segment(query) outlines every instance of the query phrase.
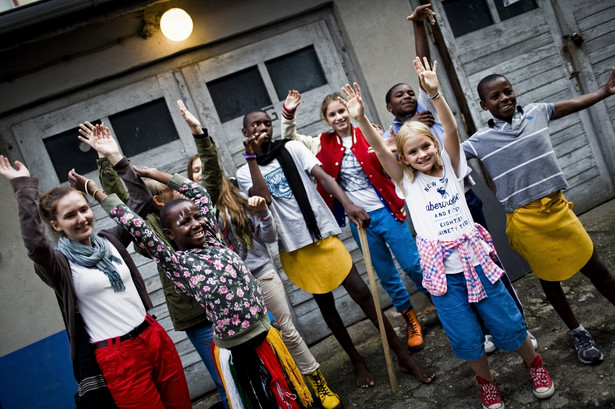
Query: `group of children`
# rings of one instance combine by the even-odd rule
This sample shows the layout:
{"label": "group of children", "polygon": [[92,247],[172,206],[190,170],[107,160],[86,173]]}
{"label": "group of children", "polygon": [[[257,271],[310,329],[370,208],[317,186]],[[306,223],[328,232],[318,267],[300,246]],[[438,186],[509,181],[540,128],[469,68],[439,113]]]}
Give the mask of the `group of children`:
{"label": "group of children", "polygon": [[[324,98],[321,117],[333,129],[314,138],[296,134],[295,114],[302,95],[291,89],[283,107],[282,140],[272,141],[272,119],[262,110],[247,113],[243,125],[246,165],[237,171],[238,189],[224,177],[212,139],[180,101],[179,109],[195,138],[199,154],[189,161],[189,178],[130,165],[105,125],[82,124],[79,139],[98,151],[101,187],[73,171],[69,172],[70,187],[57,187],[37,198],[37,183],[23,164],[0,155],[0,174],[10,180],[17,200],[23,239],[37,274],[56,291],[67,327],[79,390],[78,399],[84,407],[189,408],[190,400],[182,366],[172,341],[147,310],[152,307],[142,278],[125,248],[132,240],[140,252],[156,260],[174,328],[186,331],[216,382],[226,408],[312,407],[313,398],[303,378],[307,379],[321,405],[327,409],[341,407],[341,400],[328,386],[316,361],[294,327],[284,290],[265,245],[277,241],[282,265],[291,282],[313,295],[326,323],[353,363],[357,387],[375,385],[367,364],[354,345],[335,306],[332,291],[341,285],[378,328],[374,301],[338,235],[346,216],[356,239],[359,229],[366,229],[377,274],[408,326],[407,347],[418,348],[424,343],[420,324],[391,257],[389,246],[403,270],[432,301],[455,355],[468,362],[480,387],[483,409],[504,408],[494,372],[489,367],[483,338],[488,334],[499,349],[518,352],[527,370],[535,397],[545,400],[555,393],[554,385],[526,327],[521,308],[497,256],[490,234],[470,207],[467,158],[478,158],[495,184],[497,197],[507,212],[507,234],[513,247],[527,260],[552,305],[568,327],[581,363],[599,363],[604,355],[572,312],[560,283],[580,270],[608,300],[615,304],[615,280],[597,254],[591,240],[561,192],[567,185],[549,140],[548,121],[582,110],[615,93],[615,67],[606,85],[595,92],[552,104],[531,104],[518,108],[512,86],[503,75],[487,75],[477,86],[481,106],[494,117],[465,142],[460,141],[455,120],[439,85],[436,66],[417,48],[421,56],[412,61],[420,80],[422,100],[435,111],[403,119],[383,136],[366,116],[360,88],[356,83]],[[422,383],[432,383],[436,374],[413,359],[385,317],[384,329],[402,372],[410,372]],[[85,195],[99,202],[118,226],[94,234],[94,217]],[[389,106],[405,99],[408,114],[416,115],[418,105],[413,91],[398,83],[386,99]],[[422,5],[409,17],[419,34],[425,18],[433,21],[433,11]],[[57,249],[46,240],[42,219],[59,235]],[[416,232],[415,242],[405,220],[407,207]],[[279,323],[283,333],[272,327],[268,310]]]}

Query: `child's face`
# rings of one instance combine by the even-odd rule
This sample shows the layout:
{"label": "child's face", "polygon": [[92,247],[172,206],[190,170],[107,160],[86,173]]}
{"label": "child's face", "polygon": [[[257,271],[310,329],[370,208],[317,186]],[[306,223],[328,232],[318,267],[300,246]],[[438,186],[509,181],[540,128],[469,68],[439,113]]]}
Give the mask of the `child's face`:
{"label": "child's face", "polygon": [[205,236],[206,220],[200,211],[196,208],[192,202],[188,201],[182,201],[174,206],[168,213],[170,223],[170,227],[164,231],[167,237],[175,242],[179,249],[183,250],[202,247],[205,242]]}
{"label": "child's face", "polygon": [[403,151],[399,158],[404,164],[411,167],[417,171],[426,174],[434,176],[439,171],[434,166],[437,162],[439,155],[438,149],[431,138],[425,135],[419,134],[410,134],[404,143],[403,147]]}
{"label": "child's face", "polygon": [[350,119],[349,114],[345,106],[338,101],[332,101],[327,107],[325,117],[327,124],[331,126],[336,133],[341,136],[348,136],[350,131]]}
{"label": "child's face", "polygon": [[397,118],[404,121],[406,117],[415,113],[417,108],[417,103],[416,96],[412,88],[406,84],[400,84],[392,90],[390,101],[387,105],[387,110],[393,114]]}
{"label": "child's face", "polygon": [[496,118],[507,122],[511,121],[516,109],[516,97],[513,88],[507,79],[502,77],[497,77],[483,86],[482,95],[483,99],[479,102],[483,110],[487,110]]}
{"label": "child's face", "polygon": [[196,157],[193,161],[191,165],[192,175],[192,180],[197,183],[200,184],[202,175],[202,163],[200,158]]}

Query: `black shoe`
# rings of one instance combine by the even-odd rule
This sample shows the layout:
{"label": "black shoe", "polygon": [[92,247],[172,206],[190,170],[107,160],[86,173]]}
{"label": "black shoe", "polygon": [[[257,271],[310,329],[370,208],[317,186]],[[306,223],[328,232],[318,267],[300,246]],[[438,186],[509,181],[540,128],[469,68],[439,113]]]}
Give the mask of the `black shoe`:
{"label": "black shoe", "polygon": [[584,328],[569,331],[568,333],[572,340],[575,348],[577,352],[577,356],[580,362],[584,364],[597,364],[603,361],[604,357],[603,353],[596,344],[590,333]]}

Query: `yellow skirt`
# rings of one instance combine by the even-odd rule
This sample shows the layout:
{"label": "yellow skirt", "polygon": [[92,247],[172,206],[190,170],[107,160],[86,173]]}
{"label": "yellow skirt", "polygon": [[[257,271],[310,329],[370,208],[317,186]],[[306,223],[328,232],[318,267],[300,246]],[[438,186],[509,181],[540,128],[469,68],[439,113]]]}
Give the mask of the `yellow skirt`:
{"label": "yellow skirt", "polygon": [[560,190],[540,199],[532,202],[506,215],[507,219],[506,233],[513,249],[520,253],[529,264],[534,274],[541,279],[547,281],[562,281],[571,277],[588,262],[593,252],[593,244],[590,237],[577,217],[572,210],[573,204],[565,199]]}
{"label": "yellow skirt", "polygon": [[300,288],[313,294],[323,294],[331,291],[339,286],[348,275],[352,266],[352,258],[340,239],[335,236],[331,236],[327,238],[294,251],[280,253],[280,261],[286,274],[292,282]]}

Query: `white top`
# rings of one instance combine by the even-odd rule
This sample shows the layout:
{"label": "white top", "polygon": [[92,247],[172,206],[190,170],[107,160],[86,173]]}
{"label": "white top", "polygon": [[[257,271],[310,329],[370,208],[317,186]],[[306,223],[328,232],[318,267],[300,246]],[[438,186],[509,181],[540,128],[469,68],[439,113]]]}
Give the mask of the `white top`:
{"label": "white top", "polygon": [[357,206],[361,207],[367,212],[375,211],[384,207],[384,206],[374,188],[351,149],[353,141],[352,136],[342,137],[342,144],[346,149],[342,158],[338,179],[340,185],[351,201]]}
{"label": "white top", "polygon": [[[402,182],[405,193],[396,184],[396,194],[405,199],[418,237],[428,240],[449,241],[456,240],[464,234],[468,234],[474,229],[474,222],[465,199],[463,184],[463,176],[459,178],[452,169],[452,163],[447,153],[443,151],[442,156],[444,167],[442,177],[436,177],[417,172],[413,183],[405,171]],[[455,248],[449,257],[444,260],[445,269],[447,274],[455,274],[464,270],[460,259],[458,250]],[[465,175],[467,164],[465,157],[461,151],[457,174]],[[473,266],[479,264],[479,260],[471,250]],[[484,246],[488,250],[487,244],[483,242]]]}
{"label": "white top", "polygon": [[112,262],[125,285],[125,291],[115,293],[108,278],[100,269],[95,267],[91,268],[84,267],[70,262],[71,271],[79,309],[83,317],[86,329],[90,338],[90,342],[96,342],[106,339],[126,334],[144,321],[146,312],[130,274],[130,270],[115,247],[105,238],[103,238],[106,246],[112,250],[114,256],[120,259],[120,263]]}
{"label": "white top", "polygon": [[[269,189],[272,199],[270,208],[275,218],[279,221],[278,232],[278,243],[280,252],[290,252],[306,246],[314,242],[310,234],[300,209],[282,169],[278,161],[275,159],[265,166],[259,166],[260,170]],[[313,167],[321,165],[320,161],[302,143],[294,141],[288,141],[285,146],[294,161],[306,191],[308,199],[314,213],[322,239],[335,235],[339,235],[341,231],[333,215],[317,190],[309,175]],[[247,193],[253,184],[247,163],[237,171],[237,179],[240,189]]]}

